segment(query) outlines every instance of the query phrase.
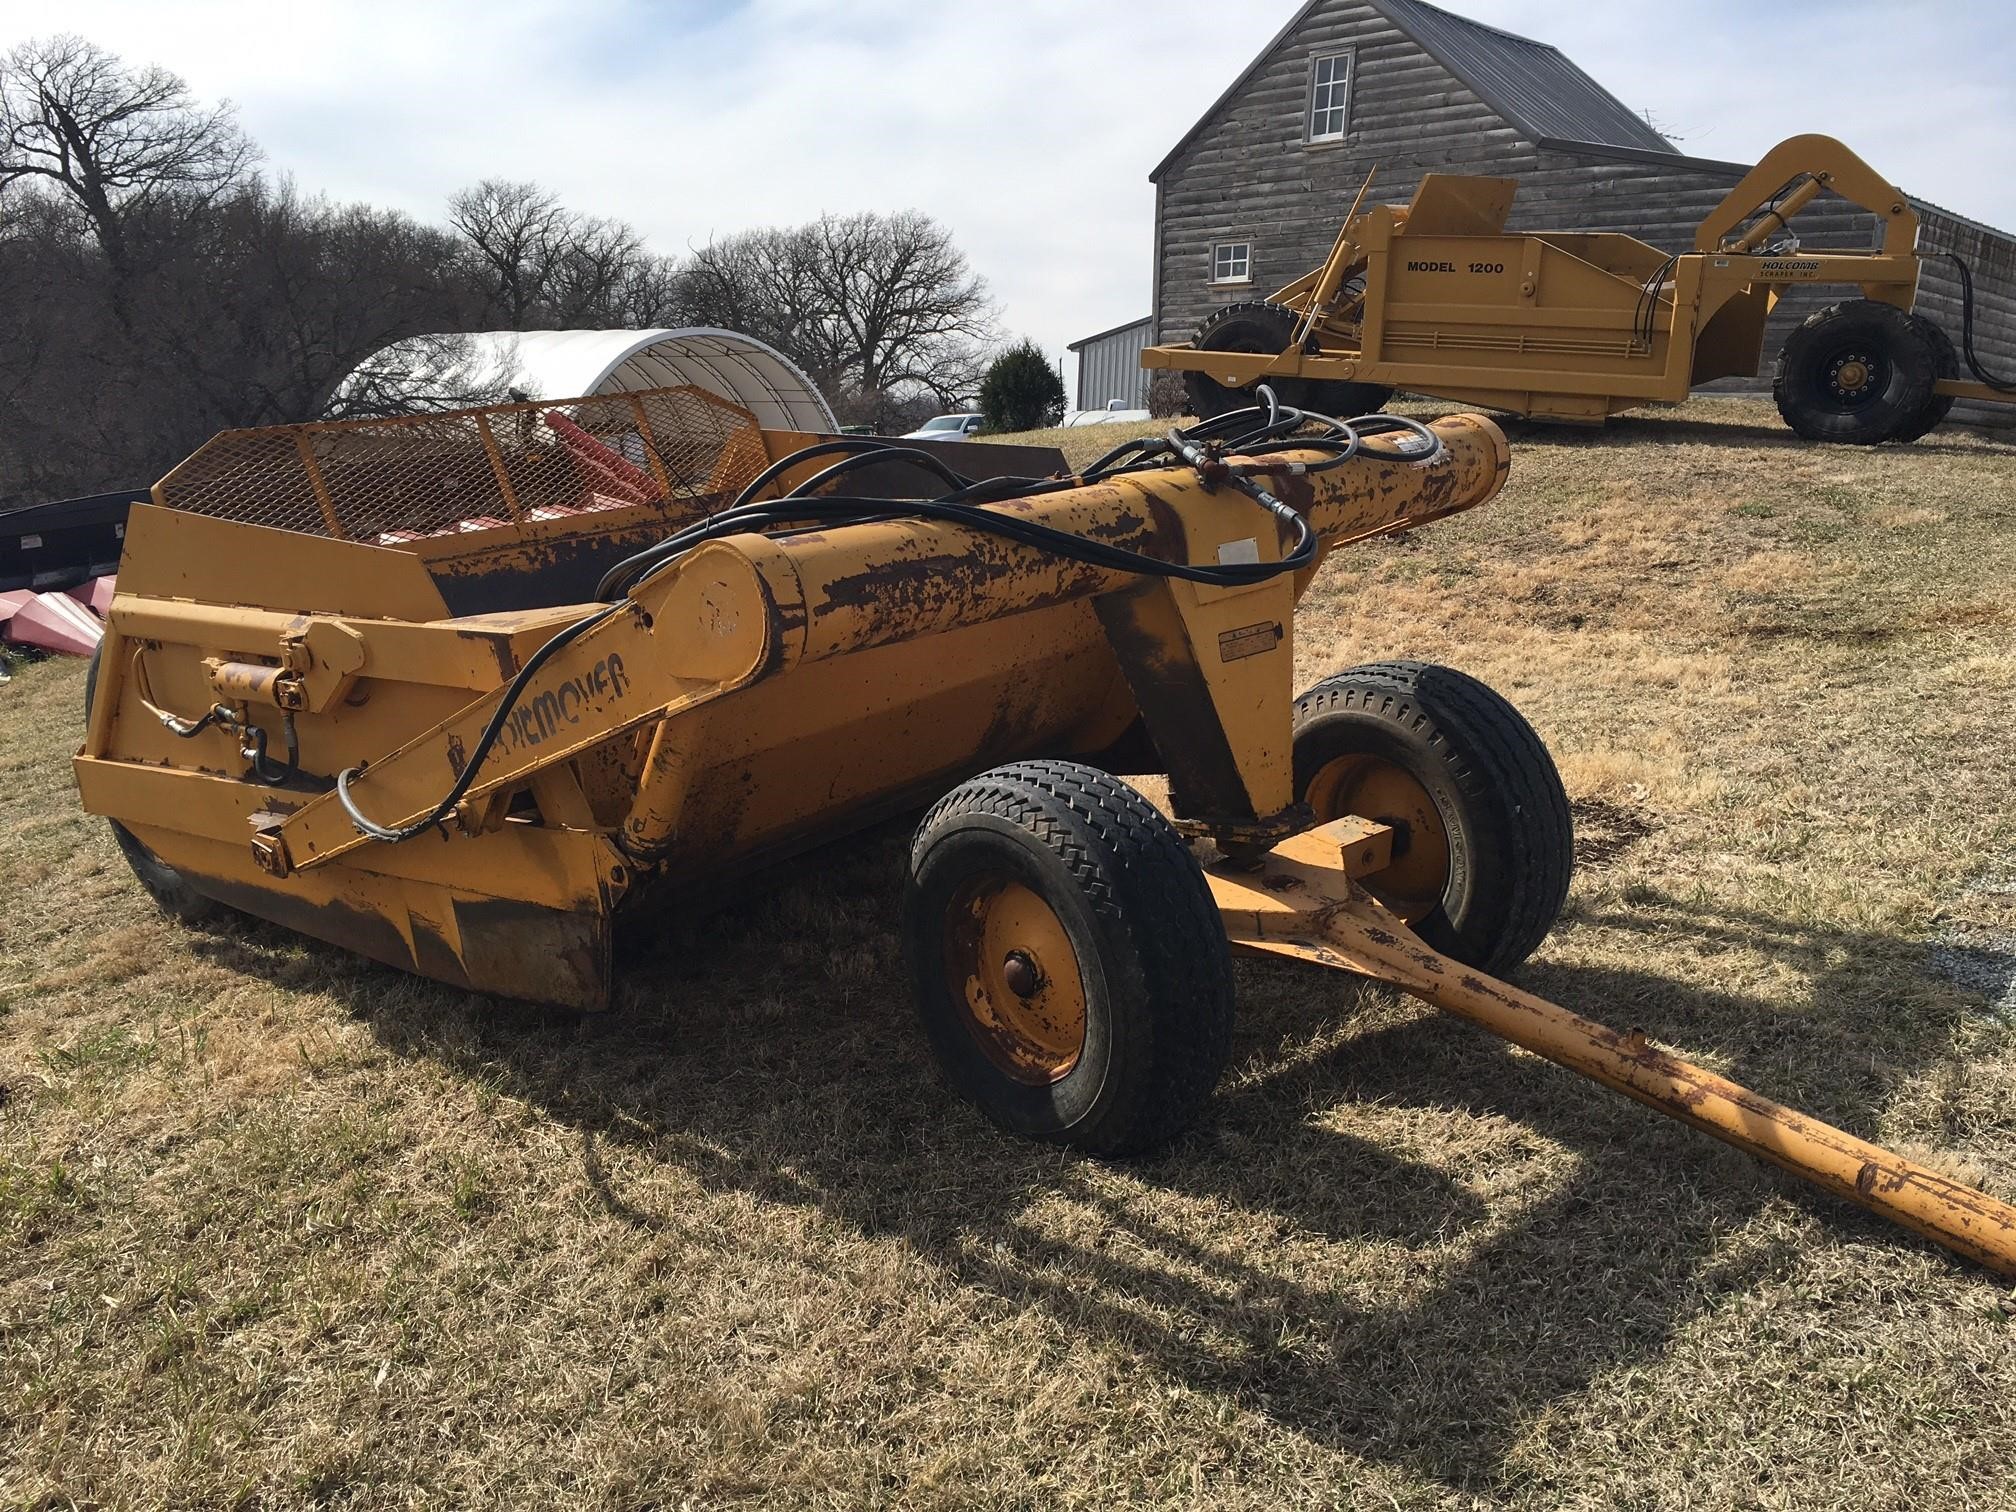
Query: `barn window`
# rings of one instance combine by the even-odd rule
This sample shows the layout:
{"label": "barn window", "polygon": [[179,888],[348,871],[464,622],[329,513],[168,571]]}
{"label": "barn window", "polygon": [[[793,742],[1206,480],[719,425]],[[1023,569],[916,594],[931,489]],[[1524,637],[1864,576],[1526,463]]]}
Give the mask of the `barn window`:
{"label": "barn window", "polygon": [[1211,282],[1216,283],[1243,283],[1251,281],[1251,244],[1247,242],[1228,242],[1215,244],[1213,249]]}
{"label": "barn window", "polygon": [[1308,124],[1308,141],[1315,142],[1340,140],[1345,136],[1348,123],[1350,91],[1355,67],[1354,53],[1349,50],[1316,55],[1312,60]]}

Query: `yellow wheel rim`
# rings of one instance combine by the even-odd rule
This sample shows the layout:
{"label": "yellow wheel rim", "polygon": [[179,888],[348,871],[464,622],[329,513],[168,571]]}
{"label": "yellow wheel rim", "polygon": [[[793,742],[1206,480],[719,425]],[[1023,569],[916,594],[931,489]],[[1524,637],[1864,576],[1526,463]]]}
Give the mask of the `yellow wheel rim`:
{"label": "yellow wheel rim", "polygon": [[996,1067],[1015,1080],[1038,1087],[1059,1081],[1075,1067],[1083,1051],[1087,1018],[1086,994],[1078,958],[1061,921],[1039,894],[1017,882],[997,878],[968,881],[952,899],[946,939],[946,976],[954,1000],[962,1005],[973,1037]]}
{"label": "yellow wheel rim", "polygon": [[1447,829],[1435,804],[1423,785],[1400,766],[1371,755],[1338,757],[1320,767],[1309,784],[1307,800],[1320,822],[1350,815],[1392,825],[1395,831],[1395,856],[1389,867],[1362,880],[1367,890],[1410,922],[1431,913],[1441,902],[1450,876],[1450,849]]}

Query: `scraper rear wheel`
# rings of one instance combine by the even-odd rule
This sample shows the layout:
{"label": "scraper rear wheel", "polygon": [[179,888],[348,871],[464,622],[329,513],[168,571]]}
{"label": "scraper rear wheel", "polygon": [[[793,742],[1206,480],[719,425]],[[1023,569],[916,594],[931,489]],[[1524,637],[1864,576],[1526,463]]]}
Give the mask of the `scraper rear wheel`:
{"label": "scraper rear wheel", "polygon": [[1945,416],[1933,387],[1941,377],[1952,376],[1953,356],[1950,344],[1931,324],[1889,304],[1864,299],[1833,304],[1810,316],[1787,337],[1777,363],[1772,390],[1782,417],[1797,434],[1809,440],[1864,445],[1915,440]]}
{"label": "scraper rear wheel", "polygon": [[1077,762],[1030,761],[995,769],[960,785],[927,815],[913,842],[903,933],[920,1016],[931,1045],[954,1089],[1007,1129],[1102,1154],[1133,1153],[1161,1144],[1193,1120],[1211,1094],[1229,1053],[1234,1001],[1229,946],[1202,872],[1169,822],[1129,785]]}
{"label": "scraper rear wheel", "polygon": [[[116,844],[135,876],[163,913],[191,926],[212,922],[229,912],[223,906],[195,891],[186,880],[126,828],[115,820],[107,820]],[[95,697],[103,649],[102,641],[91,658],[85,679],[84,715],[88,724]]]}

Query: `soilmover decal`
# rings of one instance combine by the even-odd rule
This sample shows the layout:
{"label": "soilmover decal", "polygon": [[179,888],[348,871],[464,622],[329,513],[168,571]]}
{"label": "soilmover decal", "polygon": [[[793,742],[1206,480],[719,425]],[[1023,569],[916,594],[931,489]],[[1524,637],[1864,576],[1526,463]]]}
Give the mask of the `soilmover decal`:
{"label": "soilmover decal", "polygon": [[579,726],[584,716],[607,704],[620,703],[629,686],[621,654],[612,652],[585,671],[523,699],[511,710],[499,736],[497,750],[505,755],[523,748],[539,746],[568,727]]}

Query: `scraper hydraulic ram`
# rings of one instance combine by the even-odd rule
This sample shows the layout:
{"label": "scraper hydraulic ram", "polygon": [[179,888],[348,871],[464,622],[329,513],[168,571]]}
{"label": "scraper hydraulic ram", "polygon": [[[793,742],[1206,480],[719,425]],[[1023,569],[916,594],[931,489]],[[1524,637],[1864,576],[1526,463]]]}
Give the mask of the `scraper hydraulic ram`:
{"label": "scraper hydraulic ram", "polygon": [[[452,984],[595,1010],[608,1001],[612,915],[647,877],[695,890],[936,799],[914,839],[902,926],[922,1025],[951,1083],[1006,1128],[1107,1153],[1165,1142],[1201,1112],[1230,1051],[1233,950],[1301,958],[1392,984],[2002,1271],[2016,1275],[2016,1209],[1499,981],[1542,941],[1567,894],[1571,833],[1559,776],[1531,728],[1498,694],[1450,669],[1389,661],[1292,690],[1295,605],[1326,553],[1485,503],[1510,467],[1503,435],[1478,416],[1342,425],[1264,406],[1159,440],[1130,443],[1078,476],[969,479],[923,452],[760,430],[747,413],[689,389],[390,421],[226,434],[195,455],[134,510],[75,772],[86,809],[109,818],[135,873],[164,906],[191,919],[224,904]],[[1168,814],[1110,772],[1166,772]]]}

